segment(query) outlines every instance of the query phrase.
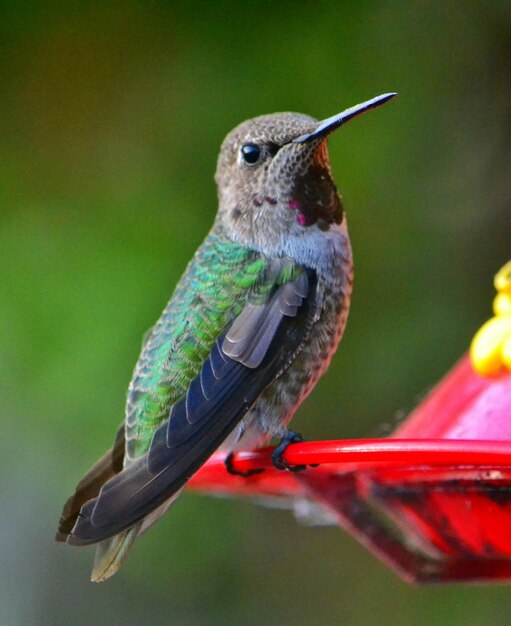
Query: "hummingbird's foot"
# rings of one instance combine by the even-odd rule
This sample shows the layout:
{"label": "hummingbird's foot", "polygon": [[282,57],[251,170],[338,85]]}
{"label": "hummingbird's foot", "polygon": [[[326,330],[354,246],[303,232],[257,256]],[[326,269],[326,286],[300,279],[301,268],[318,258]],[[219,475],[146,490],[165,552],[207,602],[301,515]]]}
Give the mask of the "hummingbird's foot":
{"label": "hummingbird's foot", "polygon": [[281,440],[280,443],[272,453],[272,461],[275,468],[279,470],[287,470],[293,472],[302,471],[306,469],[306,465],[290,465],[283,458],[283,454],[289,445],[293,443],[298,443],[304,441],[301,435],[292,431],[288,431]]}
{"label": "hummingbird's foot", "polygon": [[253,475],[258,474],[264,471],[264,468],[258,469],[254,469],[243,472],[235,469],[233,465],[233,459],[234,453],[230,452],[226,457],[224,461],[224,466],[225,464],[226,469],[230,474],[245,477],[249,477]]}

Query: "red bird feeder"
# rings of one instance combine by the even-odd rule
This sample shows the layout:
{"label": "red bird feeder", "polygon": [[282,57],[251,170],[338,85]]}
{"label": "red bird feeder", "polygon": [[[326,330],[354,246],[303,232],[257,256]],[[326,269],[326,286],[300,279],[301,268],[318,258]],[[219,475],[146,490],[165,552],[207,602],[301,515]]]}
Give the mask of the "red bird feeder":
{"label": "red bird feeder", "polygon": [[[290,503],[307,501],[333,519],[408,582],[421,583],[463,581],[511,581],[511,372],[506,368],[497,369],[492,361],[494,371],[489,377],[479,374],[481,363],[465,355],[388,439],[376,439],[306,442],[289,445],[283,457],[290,464],[318,465],[296,473],[273,469],[270,449],[237,454],[233,461],[235,469],[242,471],[265,468],[263,472],[244,478],[226,473],[223,454],[216,454],[189,482],[191,488],[211,493],[285,499]],[[479,343],[471,354],[481,354]]]}

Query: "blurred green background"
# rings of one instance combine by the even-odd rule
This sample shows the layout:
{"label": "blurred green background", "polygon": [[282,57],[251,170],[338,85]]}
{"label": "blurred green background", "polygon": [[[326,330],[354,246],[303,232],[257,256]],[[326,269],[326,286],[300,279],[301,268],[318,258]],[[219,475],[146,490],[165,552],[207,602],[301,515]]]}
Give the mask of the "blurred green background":
{"label": "blurred green background", "polygon": [[330,370],[300,410],[293,425],[310,439],[382,435],[464,353],[475,330],[491,314],[492,275],[510,256],[511,210],[511,6],[509,2],[262,2],[178,3],[149,1],[40,3],[19,1],[0,3],[0,256],[2,284],[0,369],[2,441],[0,463],[0,623],[8,625],[172,624],[387,625],[508,625],[511,612],[510,587],[409,588],[338,528],[301,528],[289,513],[257,508],[250,503],[187,495],[137,544],[120,575],[98,587],[88,582],[93,551],[53,544],[53,535],[63,502],[88,466],[107,448],[122,417],[126,388],[146,329],[156,320],[186,263],[208,230],[217,207],[213,175],[219,146],[225,134],[241,120],[264,113],[294,109],[321,118],[382,92],[397,90],[400,98],[345,127],[329,142],[332,166],[347,208],[356,262],[355,290],[348,331]]}

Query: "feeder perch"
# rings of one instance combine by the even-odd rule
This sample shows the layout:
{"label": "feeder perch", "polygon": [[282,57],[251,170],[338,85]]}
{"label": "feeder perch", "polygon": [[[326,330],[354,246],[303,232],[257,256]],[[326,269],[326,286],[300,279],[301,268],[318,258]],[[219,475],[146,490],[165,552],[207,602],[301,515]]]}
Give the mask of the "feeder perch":
{"label": "feeder perch", "polygon": [[463,357],[389,438],[306,442],[289,445],[283,457],[290,465],[315,465],[297,473],[273,469],[270,448],[236,454],[233,460],[234,468],[243,472],[260,468],[265,471],[246,478],[230,475],[224,467],[224,455],[217,452],[189,482],[190,488],[213,494],[244,496],[289,504],[305,502],[345,529],[406,581],[420,583],[471,582],[475,581],[498,582],[511,581],[511,371],[511,262],[496,275],[495,283],[498,293],[494,303],[495,317],[483,326],[472,342],[470,354]]}

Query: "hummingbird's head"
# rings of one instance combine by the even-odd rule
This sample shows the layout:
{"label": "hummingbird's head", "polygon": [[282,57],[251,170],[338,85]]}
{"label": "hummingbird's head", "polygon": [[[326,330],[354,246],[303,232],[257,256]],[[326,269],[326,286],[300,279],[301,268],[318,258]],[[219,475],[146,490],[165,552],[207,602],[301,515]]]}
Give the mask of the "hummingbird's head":
{"label": "hummingbird's head", "polygon": [[332,225],[340,224],[343,218],[341,201],[331,174],[327,150],[327,139],[331,132],[362,112],[380,105],[396,94],[383,95],[346,110],[342,113],[320,122],[309,116],[297,113],[281,113],[254,118],[241,124],[228,134],[221,147],[215,179],[218,187],[219,203],[218,220],[232,238],[242,244],[264,251],[282,250],[285,242],[294,237],[302,238],[312,231],[328,231]]}

